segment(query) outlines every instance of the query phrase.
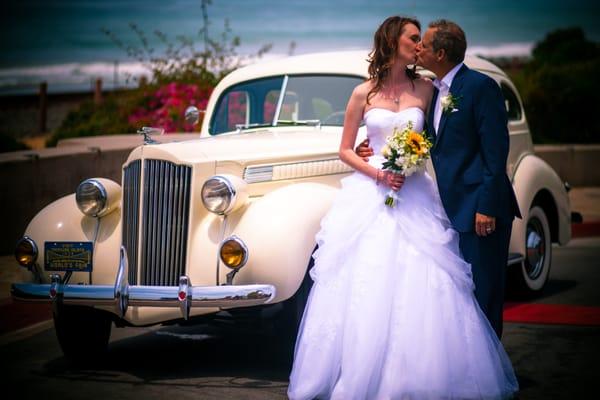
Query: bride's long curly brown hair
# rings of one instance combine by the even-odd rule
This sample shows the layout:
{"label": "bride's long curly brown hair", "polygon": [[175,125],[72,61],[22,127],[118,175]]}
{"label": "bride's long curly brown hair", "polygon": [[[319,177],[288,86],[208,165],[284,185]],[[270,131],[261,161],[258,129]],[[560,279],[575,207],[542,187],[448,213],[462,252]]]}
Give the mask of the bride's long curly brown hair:
{"label": "bride's long curly brown hair", "polygon": [[[407,24],[413,24],[420,30],[421,26],[418,20],[409,17],[395,16],[390,16],[379,27],[374,36],[374,43],[368,59],[369,65],[368,71],[369,77],[375,84],[367,96],[367,104],[369,104],[369,99],[382,89],[383,83],[389,76],[394,59],[397,54],[398,40]],[[412,69],[406,68],[406,75],[412,80],[417,79],[416,65]]]}

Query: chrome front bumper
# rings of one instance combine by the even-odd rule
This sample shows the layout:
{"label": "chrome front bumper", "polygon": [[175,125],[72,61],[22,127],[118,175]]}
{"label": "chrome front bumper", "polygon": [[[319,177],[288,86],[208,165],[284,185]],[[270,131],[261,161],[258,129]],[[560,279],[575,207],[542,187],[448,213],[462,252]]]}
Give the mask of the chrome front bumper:
{"label": "chrome front bumper", "polygon": [[179,286],[130,286],[127,279],[128,275],[128,263],[125,249],[121,246],[119,268],[114,286],[106,285],[72,285],[63,283],[59,275],[51,275],[51,284],[12,284],[11,293],[14,300],[45,302],[50,301],[64,304],[96,306],[114,306],[119,316],[123,319],[129,306],[166,307],[180,307],[183,318],[188,319],[191,307],[233,307],[258,305],[270,302],[275,297],[276,291],[274,285],[264,284],[244,285],[198,286],[194,287],[187,276],[181,276],[179,280]]}

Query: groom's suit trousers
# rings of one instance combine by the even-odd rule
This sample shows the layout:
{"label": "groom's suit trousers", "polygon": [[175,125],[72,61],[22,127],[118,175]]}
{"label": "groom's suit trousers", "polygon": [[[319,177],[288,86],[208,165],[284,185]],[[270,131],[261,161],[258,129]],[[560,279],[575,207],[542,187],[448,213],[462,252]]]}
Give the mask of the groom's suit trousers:
{"label": "groom's suit trousers", "polygon": [[501,338],[503,325],[503,307],[505,288],[507,261],[512,224],[503,223],[496,226],[496,230],[490,235],[483,237],[478,236],[474,231],[466,232],[460,232],[460,249],[465,260],[471,264],[475,289],[475,296],[482,310],[490,322],[498,337]]}

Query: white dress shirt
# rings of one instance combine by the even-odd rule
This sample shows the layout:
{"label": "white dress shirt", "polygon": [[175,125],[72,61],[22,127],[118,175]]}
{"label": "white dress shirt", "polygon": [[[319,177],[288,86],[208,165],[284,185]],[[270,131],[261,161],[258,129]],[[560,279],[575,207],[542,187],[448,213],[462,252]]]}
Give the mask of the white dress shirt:
{"label": "white dress shirt", "polygon": [[452,82],[458,70],[462,67],[463,63],[461,62],[449,71],[441,80],[435,79],[433,83],[434,85],[439,91],[436,101],[434,111],[434,125],[436,134],[439,134],[439,124],[441,119],[442,111],[441,102],[441,98],[448,95]]}

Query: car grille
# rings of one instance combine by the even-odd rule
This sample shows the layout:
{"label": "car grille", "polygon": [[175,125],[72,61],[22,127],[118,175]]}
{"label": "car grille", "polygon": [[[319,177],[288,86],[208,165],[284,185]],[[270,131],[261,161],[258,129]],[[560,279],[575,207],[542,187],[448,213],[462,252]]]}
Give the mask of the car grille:
{"label": "car grille", "polygon": [[[175,286],[179,285],[179,277],[185,273],[185,266],[191,181],[191,167],[179,165],[167,161],[157,160],[144,160],[143,175],[142,181],[141,160],[136,160],[124,168],[123,197],[123,244],[126,248],[129,262],[129,282],[134,285]],[[138,209],[141,203],[142,209]],[[141,229],[139,223],[141,217]]]}

